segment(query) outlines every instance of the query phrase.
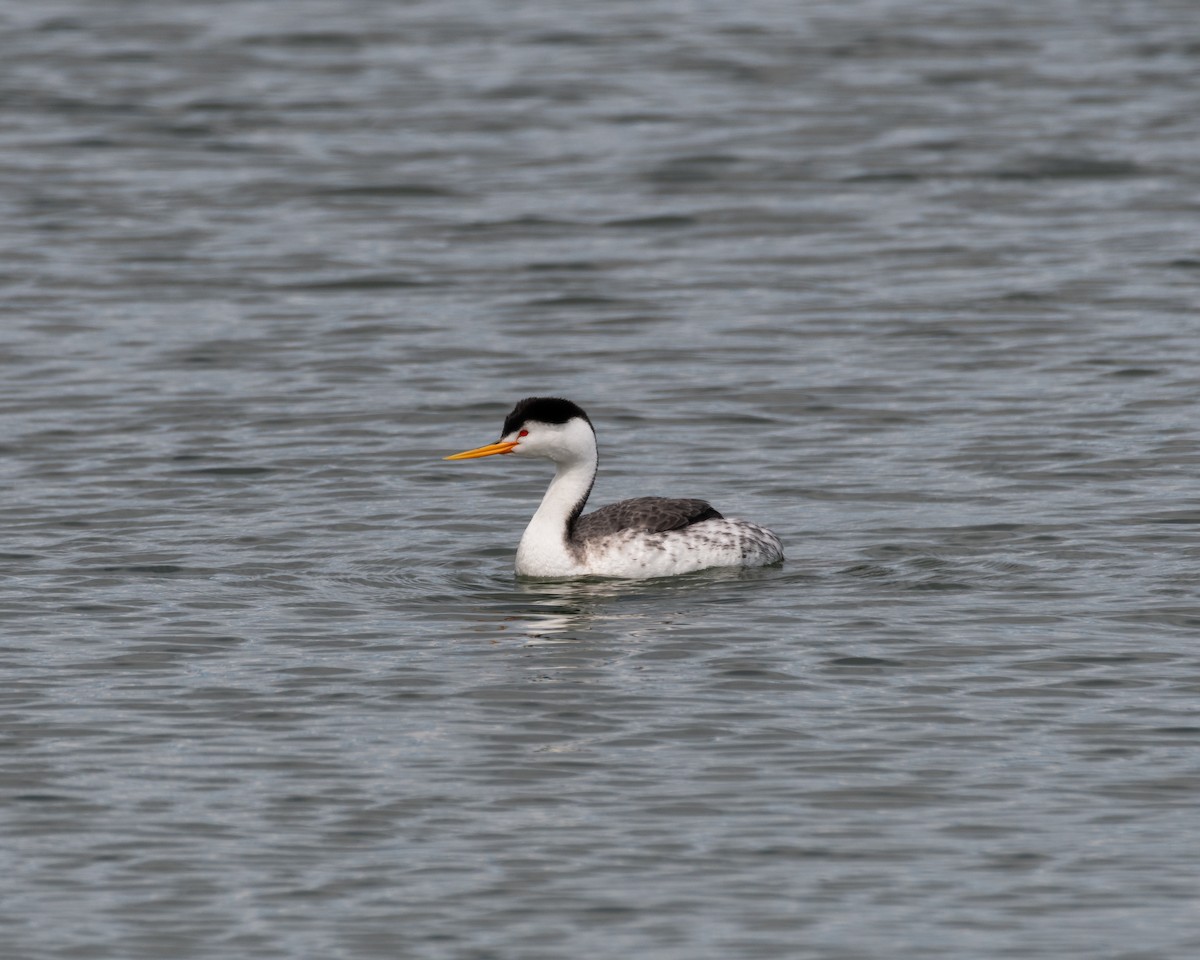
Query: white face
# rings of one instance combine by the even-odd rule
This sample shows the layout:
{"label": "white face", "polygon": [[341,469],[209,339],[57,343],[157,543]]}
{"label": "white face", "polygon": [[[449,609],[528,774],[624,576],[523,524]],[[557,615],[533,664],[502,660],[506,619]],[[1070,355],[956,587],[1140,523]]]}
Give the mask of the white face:
{"label": "white face", "polygon": [[517,441],[517,446],[511,450],[512,455],[546,458],[556,462],[565,462],[595,456],[596,445],[593,430],[587,422],[578,417],[562,424],[550,424],[537,421],[526,421],[520,429],[502,438],[503,441]]}

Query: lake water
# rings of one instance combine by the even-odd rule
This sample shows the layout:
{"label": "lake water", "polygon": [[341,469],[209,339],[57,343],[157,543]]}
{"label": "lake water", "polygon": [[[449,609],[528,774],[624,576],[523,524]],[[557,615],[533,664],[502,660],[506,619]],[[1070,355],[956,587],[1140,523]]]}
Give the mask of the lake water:
{"label": "lake water", "polygon": [[[0,10],[0,272],[3,750],[0,754],[0,933],[11,960],[202,958],[800,960],[1062,957],[1157,960],[1200,952],[1200,494],[1198,490],[1200,42],[1192,4],[1163,2],[605,2],[51,2]],[[514,400],[541,393],[570,396],[593,416],[603,453],[595,504],[646,493],[699,497],[777,530],[789,554],[783,567],[636,583],[515,581],[511,557],[550,473],[540,462],[439,458],[495,439]]]}

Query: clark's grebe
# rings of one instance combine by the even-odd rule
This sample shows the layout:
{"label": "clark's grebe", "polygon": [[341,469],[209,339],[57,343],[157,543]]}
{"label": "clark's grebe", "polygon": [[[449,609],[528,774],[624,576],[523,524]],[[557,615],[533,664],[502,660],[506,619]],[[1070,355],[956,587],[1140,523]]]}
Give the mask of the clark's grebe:
{"label": "clark's grebe", "polygon": [[554,578],[588,576],[643,578],[676,575],[719,566],[763,566],[783,560],[782,543],[773,532],[750,522],[725,518],[704,500],[639,497],[611,504],[586,515],[581,515],[597,474],[598,454],[595,432],[586,413],[573,402],[558,398],[534,397],[521,400],[505,420],[500,441],[445,458],[449,460],[473,459],[501,454],[547,458],[556,464],[556,473],[519,544],[515,564],[517,575]]}

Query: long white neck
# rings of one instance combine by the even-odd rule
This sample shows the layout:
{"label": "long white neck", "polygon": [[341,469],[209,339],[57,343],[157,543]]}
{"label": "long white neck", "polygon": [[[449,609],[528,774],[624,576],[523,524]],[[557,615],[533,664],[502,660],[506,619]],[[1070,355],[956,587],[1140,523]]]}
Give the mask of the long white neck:
{"label": "long white neck", "polygon": [[569,524],[582,508],[594,483],[598,464],[598,457],[594,445],[585,454],[556,463],[556,473],[523,535],[517,551],[516,571],[522,575],[551,577],[569,575],[578,571],[580,560],[569,541]]}

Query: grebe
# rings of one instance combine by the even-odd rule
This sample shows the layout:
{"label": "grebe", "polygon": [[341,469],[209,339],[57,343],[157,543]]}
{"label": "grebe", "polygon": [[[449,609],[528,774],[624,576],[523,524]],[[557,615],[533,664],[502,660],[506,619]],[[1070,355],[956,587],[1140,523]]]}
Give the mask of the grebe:
{"label": "grebe", "polygon": [[598,462],[596,435],[588,415],[573,402],[561,398],[533,397],[520,400],[505,420],[500,441],[450,456],[447,460],[465,460],[501,454],[547,458],[556,464],[556,473],[519,543],[515,564],[517,575],[550,578],[593,576],[631,578],[648,578],[681,574],[719,566],[765,566],[783,560],[782,543],[774,533],[753,523],[725,517],[704,500],[644,496],[614,503],[581,516],[596,477]]}

